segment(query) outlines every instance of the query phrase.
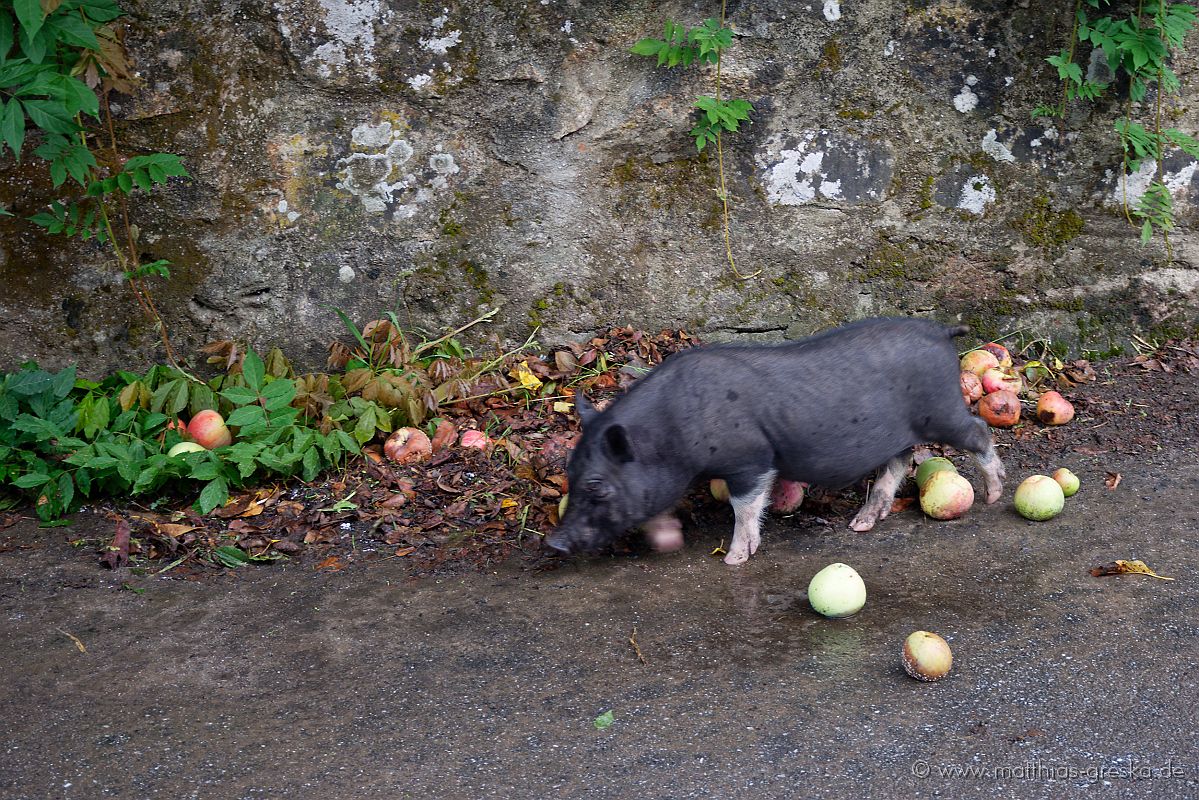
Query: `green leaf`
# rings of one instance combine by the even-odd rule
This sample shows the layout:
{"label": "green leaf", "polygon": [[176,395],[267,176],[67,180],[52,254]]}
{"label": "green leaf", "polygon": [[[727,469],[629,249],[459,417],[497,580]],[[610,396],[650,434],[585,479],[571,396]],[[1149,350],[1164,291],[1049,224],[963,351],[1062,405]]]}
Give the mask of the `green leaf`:
{"label": "green leaf", "polygon": [[214,559],[218,561],[224,566],[231,568],[237,568],[245,565],[252,560],[250,556],[238,548],[230,545],[226,545],[214,549],[212,552]]}
{"label": "green leaf", "polygon": [[133,186],[133,178],[128,172],[121,172],[116,175],[117,187],[126,194],[131,193]]}
{"label": "green leaf", "polygon": [[65,398],[74,386],[76,375],[76,366],[72,365],[54,375],[52,381],[50,388],[52,395],[57,398]]}
{"label": "green leaf", "polygon": [[172,382],[174,387],[168,392],[163,409],[163,412],[173,416],[179,414],[183,409],[187,407],[189,396],[189,386],[187,380],[182,378]]}
{"label": "green leaf", "polygon": [[276,379],[265,386],[262,394],[266,401],[266,410],[275,411],[285,408],[290,405],[296,394],[296,388],[294,382],[288,379]]}
{"label": "green leaf", "polygon": [[81,0],[79,5],[89,18],[98,22],[107,22],[124,15],[124,13],[114,0]]}
{"label": "green leaf", "polygon": [[15,486],[26,489],[37,488],[47,483],[52,479],[49,475],[42,473],[30,473],[18,477],[12,481]]}
{"label": "green leaf", "polygon": [[613,724],[614,720],[614,715],[612,710],[609,710],[596,717],[593,723],[595,728],[598,730],[605,730]]}
{"label": "green leaf", "polygon": [[634,54],[645,56],[657,56],[662,49],[667,46],[666,42],[660,40],[649,38],[639,40],[630,50]]}
{"label": "green leaf", "polygon": [[52,31],[56,38],[68,44],[96,51],[100,51],[100,45],[92,29],[79,17],[69,14],[56,14],[48,18],[45,22],[46,27]]}
{"label": "green leaf", "polygon": [[44,27],[34,35],[30,35],[24,28],[20,28],[18,39],[22,51],[31,63],[39,65],[45,60],[48,50],[56,49],[54,39]]}
{"label": "green leaf", "polygon": [[232,426],[242,427],[250,425],[261,424],[266,421],[265,411],[261,406],[255,405],[247,405],[235,409],[229,416],[226,422],[227,425]]}
{"label": "green leaf", "polygon": [[255,391],[243,386],[233,386],[219,393],[221,396],[228,400],[236,406],[241,406],[256,402],[259,400],[259,394]]}
{"label": "green leaf", "polygon": [[13,30],[14,20],[7,9],[0,8],[0,63],[6,58],[12,48],[15,40],[13,34]]}
{"label": "green leaf", "polygon": [[13,0],[13,9],[19,21],[24,32],[31,37],[35,36],[42,27],[44,20],[40,0]]}
{"label": "green leaf", "polygon": [[53,76],[52,80],[57,92],[57,96],[65,103],[67,108],[72,114],[81,112],[89,114],[98,119],[99,104],[97,95],[86,84],[74,77],[67,75],[60,74]]}
{"label": "green leaf", "polygon": [[228,500],[228,487],[224,477],[218,476],[208,483],[202,491],[197,501],[197,506],[200,513],[206,515],[216,508],[223,505]]}
{"label": "green leaf", "polygon": [[1153,233],[1153,228],[1151,223],[1147,218],[1143,224],[1141,230],[1140,239],[1142,244],[1147,244],[1152,239]]}
{"label": "green leaf", "polygon": [[211,388],[204,384],[189,382],[189,415],[193,416],[200,411],[206,409],[216,409],[216,399]]}
{"label": "green leaf", "polygon": [[318,450],[314,447],[310,447],[304,451],[302,461],[302,477],[304,481],[309,482],[315,479],[319,472],[321,464]]}
{"label": "green leaf", "polygon": [[73,120],[73,116],[62,102],[54,100],[25,100],[23,104],[26,112],[33,123],[43,130],[53,133],[70,134],[77,132],[79,128]]}
{"label": "green leaf", "polygon": [[15,159],[19,161],[20,154],[25,135],[25,116],[20,101],[13,97],[8,103],[0,117],[0,139],[12,150]]}
{"label": "green leaf", "polygon": [[242,367],[242,372],[247,385],[256,392],[261,391],[265,372],[264,362],[252,349],[247,351],[244,357]]}
{"label": "green leaf", "polygon": [[25,397],[31,397],[51,389],[54,383],[54,375],[39,369],[25,369],[10,376],[7,385],[7,389],[15,394]]}

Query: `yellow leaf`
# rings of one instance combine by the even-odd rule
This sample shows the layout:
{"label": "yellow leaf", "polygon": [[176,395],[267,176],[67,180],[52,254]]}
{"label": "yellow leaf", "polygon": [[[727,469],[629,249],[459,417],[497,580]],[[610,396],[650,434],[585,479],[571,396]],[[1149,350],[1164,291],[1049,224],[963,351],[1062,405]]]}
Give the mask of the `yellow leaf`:
{"label": "yellow leaf", "polygon": [[527,359],[516,366],[510,373],[512,377],[517,379],[524,388],[531,390],[536,390],[542,386],[542,381],[533,374],[528,366]]}
{"label": "yellow leaf", "polygon": [[723,547],[723,538],[719,545],[710,552],[710,555],[715,556],[723,555],[727,555],[727,551]]}
{"label": "yellow leaf", "polygon": [[569,413],[573,407],[573,403],[565,401],[557,401],[552,404],[553,411],[560,413]]}
{"label": "yellow leaf", "polygon": [[517,501],[510,498],[506,498],[501,501],[501,508],[506,509],[515,507],[519,505]]}

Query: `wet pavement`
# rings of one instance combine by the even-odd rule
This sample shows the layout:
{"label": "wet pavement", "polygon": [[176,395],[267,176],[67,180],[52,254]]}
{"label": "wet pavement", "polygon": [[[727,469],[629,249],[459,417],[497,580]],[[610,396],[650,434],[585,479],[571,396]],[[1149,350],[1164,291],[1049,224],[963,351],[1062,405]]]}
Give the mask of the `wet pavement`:
{"label": "wet pavement", "polygon": [[[1011,466],[1003,500],[954,522],[934,522],[911,510],[890,518],[868,535],[820,525],[807,515],[765,523],[762,549],[745,567],[729,567],[707,553],[730,528],[688,532],[688,547],[680,554],[581,560],[552,571],[529,572],[515,563],[500,572],[411,579],[401,558],[329,574],[283,565],[244,570],[206,582],[138,578],[144,594],[118,590],[127,573],[109,573],[59,544],[63,535],[21,523],[1,535],[16,548],[0,554],[0,671],[8,684],[0,702],[0,798],[390,798],[1081,797],[1101,788],[1103,797],[1199,797],[1199,475],[1193,442],[1183,440],[1145,460],[1075,465],[1085,484],[1060,517],[1045,523],[1024,522],[1009,505],[1022,470]],[[811,575],[833,560],[853,564],[869,587],[866,608],[847,620],[825,620],[809,610],[804,592]],[[898,654],[905,635],[920,628],[939,632],[955,650],[954,671],[940,684],[920,684],[903,674]],[[1091,578],[1089,567],[1119,558],[1142,558],[1173,583],[1140,576]],[[1105,468],[1123,473],[1116,491],[1103,488]],[[615,721],[603,731],[592,720],[610,709]],[[628,641],[635,630],[644,665]]]}

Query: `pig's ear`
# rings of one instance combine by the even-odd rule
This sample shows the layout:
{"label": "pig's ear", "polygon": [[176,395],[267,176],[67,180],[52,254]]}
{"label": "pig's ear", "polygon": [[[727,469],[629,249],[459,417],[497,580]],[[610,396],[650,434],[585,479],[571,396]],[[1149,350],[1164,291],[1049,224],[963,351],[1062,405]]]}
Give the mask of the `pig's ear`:
{"label": "pig's ear", "polygon": [[596,410],[594,406],[582,393],[578,393],[575,398],[576,406],[581,423],[584,427],[590,424],[600,412]]}
{"label": "pig's ear", "polygon": [[604,445],[608,455],[616,462],[627,463],[635,460],[633,449],[627,430],[623,425],[616,424],[608,427],[604,430]]}

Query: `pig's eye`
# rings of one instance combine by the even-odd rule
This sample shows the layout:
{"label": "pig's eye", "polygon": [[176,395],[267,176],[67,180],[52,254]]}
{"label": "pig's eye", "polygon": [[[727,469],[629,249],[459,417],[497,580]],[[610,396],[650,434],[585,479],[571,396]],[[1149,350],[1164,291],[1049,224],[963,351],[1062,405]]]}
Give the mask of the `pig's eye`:
{"label": "pig's eye", "polygon": [[599,478],[594,478],[587,481],[584,487],[587,492],[598,499],[605,499],[612,495],[612,489],[606,482]]}

